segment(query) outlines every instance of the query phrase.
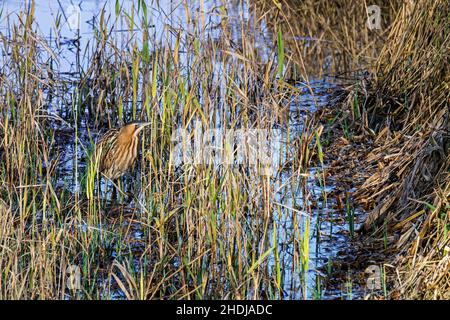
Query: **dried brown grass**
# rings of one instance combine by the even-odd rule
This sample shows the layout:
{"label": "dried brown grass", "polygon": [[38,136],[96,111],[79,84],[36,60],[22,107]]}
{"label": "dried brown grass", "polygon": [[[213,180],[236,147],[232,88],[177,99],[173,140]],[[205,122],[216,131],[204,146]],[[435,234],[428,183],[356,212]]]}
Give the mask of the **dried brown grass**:
{"label": "dried brown grass", "polygon": [[385,40],[385,34],[401,6],[401,2],[390,0],[376,1],[381,10],[381,29],[370,30],[367,26],[367,6],[371,5],[365,1],[291,0],[274,1],[259,0],[250,1],[260,17],[273,30],[281,29],[286,43],[287,53],[286,52],[287,62],[292,64],[297,68],[292,68],[293,72],[287,76],[294,78],[303,77],[305,81],[310,77],[321,77],[327,74],[338,74],[365,69],[369,66],[375,64],[380,49],[383,45]]}
{"label": "dried brown grass", "polygon": [[449,104],[450,62],[450,36],[448,20],[450,9],[447,1],[424,1],[405,2],[390,30],[388,40],[383,48],[377,63],[376,73],[373,78],[354,87],[346,104],[349,109],[354,108],[354,96],[366,102],[360,106],[361,116],[356,127],[364,134],[371,145],[360,168],[366,171],[367,178],[355,194],[355,198],[366,207],[372,208],[364,224],[365,240],[367,245],[384,237],[390,253],[386,259],[393,271],[390,278],[391,298],[426,299],[448,299],[450,290],[450,231],[450,177],[449,173],[450,163],[449,149],[450,145]]}

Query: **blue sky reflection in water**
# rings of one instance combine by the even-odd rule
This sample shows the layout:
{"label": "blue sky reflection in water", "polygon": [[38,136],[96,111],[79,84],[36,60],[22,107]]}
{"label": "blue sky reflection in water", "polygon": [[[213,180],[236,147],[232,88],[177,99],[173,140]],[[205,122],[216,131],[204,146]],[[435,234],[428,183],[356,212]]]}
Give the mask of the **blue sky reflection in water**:
{"label": "blue sky reflection in water", "polygon": [[[288,172],[280,171],[271,182],[277,192],[275,200],[283,209],[273,213],[276,228],[275,232],[280,254],[279,258],[284,267],[281,271],[284,282],[285,298],[315,298],[317,294],[317,277],[323,277],[324,266],[335,258],[339,251],[345,250],[348,239],[345,232],[348,227],[340,222],[330,226],[331,221],[339,219],[327,203],[321,202],[323,192],[327,193],[333,190],[333,184],[322,187],[318,186],[315,176],[320,171],[312,168],[309,181],[312,199],[320,203],[309,215],[302,207],[304,201],[300,189],[297,193],[285,187],[291,178]],[[93,52],[92,39],[97,36],[101,10],[105,9],[104,16],[117,47],[126,48],[135,40],[142,49],[142,23],[140,15],[136,15],[136,21],[130,32],[130,27],[123,15],[116,16],[116,1],[82,1],[79,7],[66,0],[57,1],[35,1],[35,18],[38,33],[45,36],[57,58],[55,70],[69,83],[79,81],[79,71],[88,67]],[[195,14],[188,23],[182,1],[159,1],[159,5],[148,5],[148,20],[146,24],[153,42],[173,47],[175,42],[174,31],[182,31],[187,37],[193,27],[192,21],[204,26],[204,37],[217,38],[220,34],[221,13],[220,11],[221,1],[205,1],[204,13],[199,9],[197,1],[189,1],[189,5]],[[289,130],[293,138],[301,133],[304,117],[319,107],[328,103],[330,98],[328,92],[337,86],[327,79],[316,79],[310,83],[313,92],[305,86],[297,85],[303,93],[289,105],[289,128],[280,128],[284,135]],[[305,228],[310,228],[309,249],[309,263],[307,267],[306,278],[294,271],[292,258],[294,249],[292,239],[305,232]],[[70,176],[76,163],[81,171],[84,167],[82,160],[83,149],[80,145],[76,150],[73,141],[69,139],[67,147],[63,153],[61,161],[64,171],[68,174],[62,184],[71,186],[73,190],[78,190],[77,179]],[[18,19],[20,12],[28,7],[28,1],[14,1],[8,0],[2,2],[2,15],[0,19],[0,32],[8,38],[10,34],[9,26]],[[250,15],[246,6],[237,4],[234,9],[227,12],[230,21],[232,38],[239,42],[241,22],[251,23]],[[258,34],[255,46],[261,51],[261,59],[268,59],[270,53],[265,50],[272,38],[263,23],[254,31]],[[48,105],[49,112],[64,117],[58,113],[62,104],[71,100],[72,89],[60,95],[67,95],[67,100],[57,99]],[[292,152],[287,145],[280,145],[281,155],[274,155],[280,163],[290,160],[282,157]],[[224,84],[226,70],[217,65],[217,72],[214,72],[215,81]],[[137,10],[135,1],[121,1],[123,11],[129,12]],[[87,123],[81,123],[79,135],[80,141],[88,142]],[[181,43],[181,62],[188,69],[190,60],[183,50],[183,43]],[[321,292],[322,298],[335,298],[341,296],[340,292],[326,292]],[[275,266],[275,257],[269,256],[269,266]],[[140,231],[136,230],[133,234],[137,240],[141,237]],[[292,218],[296,214],[295,225]],[[60,21],[58,27],[54,21]],[[326,220],[318,217],[327,216]]]}

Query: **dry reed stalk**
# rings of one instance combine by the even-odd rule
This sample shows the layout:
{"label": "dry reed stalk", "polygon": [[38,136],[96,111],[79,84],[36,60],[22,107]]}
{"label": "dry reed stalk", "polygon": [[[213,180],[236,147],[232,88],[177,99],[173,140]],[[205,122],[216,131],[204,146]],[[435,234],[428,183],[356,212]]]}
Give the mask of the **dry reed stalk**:
{"label": "dry reed stalk", "polygon": [[448,257],[450,218],[449,196],[450,132],[450,65],[450,34],[448,25],[449,7],[447,1],[417,1],[405,2],[390,30],[387,42],[381,52],[377,65],[375,77],[366,84],[355,86],[346,103],[348,110],[352,110],[355,95],[364,103],[361,120],[356,125],[372,147],[363,151],[365,159],[360,166],[367,174],[364,183],[359,183],[355,198],[366,207],[372,208],[366,219],[363,229],[367,232],[374,231],[365,241],[369,244],[375,239],[380,239],[387,228],[390,240],[391,249],[398,257],[388,255],[386,259],[397,268],[391,279],[392,297],[436,299],[447,299],[450,286]]}

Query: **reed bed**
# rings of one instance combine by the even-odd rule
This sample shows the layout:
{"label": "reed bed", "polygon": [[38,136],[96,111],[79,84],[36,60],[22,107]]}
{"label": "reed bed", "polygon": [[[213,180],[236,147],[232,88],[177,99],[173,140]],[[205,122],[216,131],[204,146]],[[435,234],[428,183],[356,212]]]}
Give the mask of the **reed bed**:
{"label": "reed bed", "polygon": [[[290,77],[307,81],[313,78],[321,78],[328,75],[336,76],[355,80],[355,75],[371,70],[375,63],[386,38],[387,33],[401,5],[400,1],[383,0],[372,3],[364,1],[317,1],[311,0],[297,1],[293,0],[277,1],[254,0],[252,1],[260,19],[264,19],[270,29],[277,31],[279,29],[284,36],[287,48],[286,59],[294,65],[289,71]],[[367,24],[369,12],[367,7],[375,3],[380,8],[381,18],[379,28],[369,28]]]}
{"label": "reed bed", "polygon": [[[369,211],[362,230],[361,242],[369,258],[387,267],[389,298],[428,299],[448,299],[449,285],[448,271],[449,223],[449,91],[449,7],[447,1],[418,1],[404,3],[395,18],[372,74],[353,85],[343,103],[343,115],[339,123],[344,137],[335,142],[333,148],[340,147],[340,160],[334,163],[349,168],[345,175],[350,176],[357,190],[354,194],[354,200]],[[346,161],[346,155],[353,158]]]}
{"label": "reed bed", "polygon": [[[382,298],[448,298],[449,238],[449,51],[448,5],[445,0],[408,2],[379,1],[383,19],[380,31],[367,29],[366,2],[292,1],[252,1],[202,3],[195,7],[185,1],[171,2],[168,15],[155,1],[137,1],[128,7],[116,0],[113,10],[103,9],[92,21],[92,35],[87,43],[80,34],[70,41],[59,36],[67,17],[58,11],[50,35],[40,33],[33,0],[15,17],[0,16],[8,27],[6,33],[0,33],[0,268],[0,299],[282,299],[323,298],[324,272],[331,276],[341,262],[330,259],[320,272],[311,269],[311,238],[318,247],[323,238],[322,224],[331,230],[345,226],[346,251],[370,254],[356,269],[375,263],[383,265]],[[121,179],[118,185],[102,182],[92,158],[95,142],[104,131],[134,120],[151,121],[150,129],[143,132],[139,160],[133,171]],[[235,140],[222,145],[210,136],[255,129],[276,136],[273,173],[267,163],[222,162],[225,151],[252,153],[249,141]],[[351,85],[338,92],[333,107],[321,108],[310,80],[332,73],[346,78]],[[310,95],[316,114],[304,109],[299,123],[293,120],[293,112],[299,112],[298,100]],[[357,279],[349,273],[340,297],[352,298]],[[184,142],[194,147],[182,158],[179,151]],[[358,231],[361,207],[369,213]],[[114,186],[119,191],[117,202],[109,197]],[[197,147],[207,152],[191,158]],[[181,22],[172,23],[174,11]]]}
{"label": "reed bed", "polygon": [[[380,150],[374,149],[375,154],[384,153],[384,168],[362,186],[361,197],[374,187],[381,191],[378,199],[384,198],[384,205],[378,206],[369,216],[366,225],[372,222],[372,218],[383,218],[390,211],[393,219],[387,219],[388,224],[394,223],[393,228],[399,236],[395,244],[400,254],[396,260],[398,276],[392,293],[407,298],[436,299],[449,299],[449,239],[448,235],[450,214],[449,201],[450,197],[449,180],[450,161],[449,152],[450,70],[448,62],[450,58],[449,5],[444,1],[427,2],[421,1],[404,5],[389,36],[389,43],[381,54],[378,67],[380,77],[376,79],[374,87],[379,92],[371,112],[383,115],[390,124],[391,132],[387,132]],[[395,174],[395,178],[388,182],[385,177],[389,174]],[[367,161],[379,163],[379,158],[375,157]],[[393,189],[387,196],[386,189]]]}
{"label": "reed bed", "polygon": [[[60,72],[63,56],[63,39],[40,34],[38,24],[34,21],[35,3],[23,9],[16,19],[8,17],[8,34],[1,34],[0,131],[1,149],[0,264],[1,270],[0,299],[194,299],[295,298],[308,297],[309,246],[311,214],[307,176],[313,158],[318,151],[317,139],[320,135],[309,117],[304,118],[301,133],[290,132],[288,106],[301,92],[283,80],[288,64],[283,58],[283,37],[263,48],[257,47],[255,17],[244,18],[227,5],[196,11],[182,1],[177,8],[187,17],[185,28],[168,27],[153,33],[150,11],[155,9],[142,0],[127,9],[117,0],[114,14],[102,10],[96,19],[92,38],[83,48],[79,40],[70,45],[76,61],[70,74]],[[279,155],[280,162],[273,175],[265,173],[266,166],[224,165],[205,158],[203,162],[176,164],[175,134],[178,129],[188,130],[190,139],[198,138],[196,128],[203,132],[219,128],[225,132],[240,129],[264,129],[269,134],[277,128],[282,132]],[[110,185],[100,183],[92,158],[95,141],[104,130],[137,119],[152,122],[151,128],[143,134],[140,159],[134,171],[120,181],[118,203],[112,202],[109,196]],[[204,19],[205,12],[220,20],[218,37],[206,32],[214,27]],[[54,24],[55,35],[64,26],[64,15],[59,13]],[[129,31],[116,33],[118,24]]]}

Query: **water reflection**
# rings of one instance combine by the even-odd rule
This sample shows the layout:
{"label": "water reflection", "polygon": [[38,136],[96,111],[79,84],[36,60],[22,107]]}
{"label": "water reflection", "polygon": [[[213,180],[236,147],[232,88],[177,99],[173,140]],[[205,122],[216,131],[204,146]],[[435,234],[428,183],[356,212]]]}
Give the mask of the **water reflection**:
{"label": "water reflection", "polygon": [[[222,1],[208,1],[202,9],[196,1],[189,2],[190,11],[185,9],[183,1],[159,1],[159,5],[153,4],[146,9],[136,7],[136,1],[121,1],[122,10],[135,16],[134,25],[129,25],[129,19],[122,14],[117,15],[116,1],[82,1],[79,8],[67,0],[35,2],[35,18],[38,31],[51,46],[50,50],[43,50],[42,54],[57,74],[58,84],[45,93],[47,112],[59,119],[50,123],[56,134],[60,178],[57,186],[77,194],[81,192],[80,181],[86,168],[86,152],[91,140],[100,134],[92,124],[92,119],[88,117],[76,118],[79,113],[66,107],[80,98],[79,82],[93,80],[86,76],[97,51],[93,39],[101,36],[100,28],[106,28],[108,34],[114,34],[111,46],[129,52],[146,49],[145,37],[152,38],[151,43],[174,48],[177,38],[182,39],[180,43],[180,75],[190,69],[193,63],[185,45],[192,42],[182,40],[190,37],[217,40],[223,31],[220,26],[225,16],[229,27],[230,39],[235,40],[229,46],[239,46],[243,24],[255,31],[255,47],[261,63],[269,61],[272,48],[271,36],[263,24],[254,25],[245,2],[238,2],[232,11],[223,12]],[[276,228],[273,232],[276,243],[270,243],[279,248],[280,257],[270,256],[268,264],[271,269],[275,269],[282,264],[281,276],[284,284],[284,298],[292,299],[339,296],[340,293],[318,292],[319,278],[324,276],[322,270],[327,261],[334,259],[338,251],[347,246],[346,225],[340,222],[340,213],[334,211],[322,196],[334,190],[333,184],[318,186],[317,176],[321,168],[312,168],[309,173],[309,186],[311,193],[306,201],[301,188],[293,188],[291,182],[295,176],[292,170],[279,170],[271,177],[270,186],[276,195],[274,201],[277,205],[277,211],[272,213]],[[302,132],[305,119],[322,106],[330,103],[330,94],[337,86],[332,79],[317,79],[308,84],[292,83],[302,93],[295,96],[287,107],[288,125],[274,123],[282,137],[275,149],[280,151],[272,157],[279,166],[290,161],[290,157],[295,153],[288,141],[299,137]],[[207,117],[218,115],[215,119],[223,119],[228,111],[221,108],[226,98],[227,67],[220,63],[220,53],[211,72],[211,80],[218,92],[215,107]],[[3,13],[0,19],[0,31],[7,39],[11,38],[11,25],[18,21],[20,12],[30,9],[29,1],[18,2],[9,0],[3,3]],[[130,247],[136,248],[144,235],[143,226],[134,226],[130,238]],[[295,256],[299,245],[305,246],[305,254],[309,255],[308,264],[299,267],[300,262]],[[145,197],[141,194],[128,206],[144,210],[147,206]],[[99,69],[109,69],[113,63],[119,64],[123,61],[99,61]],[[95,101],[99,94],[91,89],[85,96]],[[258,198],[261,191],[256,188],[248,191],[251,197]],[[103,232],[103,226],[82,225],[83,231],[94,227]],[[305,234],[310,235],[302,244],[295,242]],[[312,201],[319,204],[311,210],[304,210],[305,206],[311,206]],[[216,127],[223,129],[227,124],[216,120]],[[138,111],[142,110],[143,101],[137,100]],[[205,98],[199,92],[198,99],[202,104]],[[2,52],[2,59],[6,61],[8,52]],[[112,250],[112,258],[117,257],[117,252]],[[117,297],[124,297],[118,290]],[[7,73],[7,64],[2,70]],[[84,112],[89,115],[87,106]],[[298,273],[300,268],[305,274]],[[153,54],[153,49],[146,48]],[[194,13],[190,17],[187,12]]]}

